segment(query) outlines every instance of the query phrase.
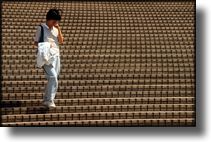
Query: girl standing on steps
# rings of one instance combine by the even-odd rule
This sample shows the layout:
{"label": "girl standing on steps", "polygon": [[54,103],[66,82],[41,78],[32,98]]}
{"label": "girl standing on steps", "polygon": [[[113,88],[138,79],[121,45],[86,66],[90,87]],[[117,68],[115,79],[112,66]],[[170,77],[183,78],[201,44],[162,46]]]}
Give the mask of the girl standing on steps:
{"label": "girl standing on steps", "polygon": [[[64,39],[59,25],[58,23],[61,19],[61,9],[59,9],[53,8],[48,11],[46,17],[46,21],[45,23],[41,23],[42,26],[44,31],[44,42],[50,42],[51,46],[51,48],[53,48],[56,53],[56,57],[55,55],[54,58],[53,63],[48,65],[46,64],[44,64],[43,68],[45,72],[46,79],[48,80],[47,84],[45,88],[43,99],[43,105],[47,106],[48,107],[56,107],[54,100],[58,87],[58,78],[60,71],[60,57],[59,44],[63,44],[63,39]],[[38,47],[38,43],[41,35],[41,27],[39,26],[37,26],[36,35],[35,33],[34,41],[34,45]]]}

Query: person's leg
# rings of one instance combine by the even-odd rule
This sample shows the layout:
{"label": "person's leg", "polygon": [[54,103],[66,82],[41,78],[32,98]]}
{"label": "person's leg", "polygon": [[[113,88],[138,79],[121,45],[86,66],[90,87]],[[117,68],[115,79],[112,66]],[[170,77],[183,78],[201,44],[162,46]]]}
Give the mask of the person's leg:
{"label": "person's leg", "polygon": [[59,76],[60,72],[61,65],[60,62],[60,56],[56,56],[55,59],[55,61],[51,64],[54,66],[55,70],[56,71],[58,76],[57,77]]}
{"label": "person's leg", "polygon": [[57,69],[58,79],[60,74],[61,68],[60,56],[58,56],[57,67]]}
{"label": "person's leg", "polygon": [[44,98],[43,96],[44,101],[53,101],[55,97],[56,92],[57,92],[58,87],[58,83],[57,76],[58,76],[56,71],[52,64],[48,65],[45,64],[43,67],[43,68],[45,72],[46,77],[48,81],[46,87],[45,86],[45,91]]}
{"label": "person's leg", "polygon": [[[60,70],[60,57],[59,56],[55,56],[54,61],[52,64],[54,68],[57,75],[57,89],[58,87],[58,81]],[[55,98],[56,93],[52,94],[54,95],[53,98]]]}

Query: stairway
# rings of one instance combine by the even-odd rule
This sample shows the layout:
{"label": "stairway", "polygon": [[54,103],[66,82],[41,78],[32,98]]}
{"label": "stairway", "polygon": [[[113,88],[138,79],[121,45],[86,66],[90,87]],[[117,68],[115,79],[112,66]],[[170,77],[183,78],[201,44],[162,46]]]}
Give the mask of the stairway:
{"label": "stairway", "polygon": [[[195,4],[195,0],[186,0],[180,1],[176,0],[160,1],[147,0],[131,1],[58,1],[46,0],[45,2],[35,1],[2,1],[2,29],[1,70],[2,76],[1,89],[1,126],[48,126],[196,126],[195,97]],[[36,30],[36,26],[45,21],[45,16],[48,10],[55,6],[62,9],[64,14],[60,23],[61,29],[64,36],[64,44],[60,47],[61,61],[61,73],[59,79],[59,86],[55,102],[58,107],[49,109],[42,106],[42,98],[45,85],[47,82],[43,69],[35,69],[35,48],[33,45],[33,39]]]}

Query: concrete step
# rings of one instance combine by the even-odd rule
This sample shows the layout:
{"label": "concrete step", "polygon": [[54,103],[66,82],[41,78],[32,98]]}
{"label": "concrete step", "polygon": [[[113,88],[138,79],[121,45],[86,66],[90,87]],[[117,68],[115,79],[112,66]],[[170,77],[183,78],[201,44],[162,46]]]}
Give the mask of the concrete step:
{"label": "concrete step", "polygon": [[[96,76],[100,74],[108,74],[105,76],[115,76],[115,78],[118,78],[118,76],[122,76],[124,77],[126,73],[127,75],[125,76],[133,76],[134,79],[137,76],[141,78],[148,77],[155,78],[153,77],[162,78],[170,77],[180,78],[184,78],[193,77],[195,76],[193,72],[184,72],[186,71],[181,72],[177,72],[157,70],[150,70],[146,68],[127,68],[123,69],[119,68],[105,69],[81,69],[67,68],[63,68],[60,72],[60,77],[64,76],[66,77],[71,76],[72,79],[76,78],[80,78],[82,79],[88,76]],[[12,70],[2,69],[2,78],[7,79],[8,79],[7,75],[9,74],[11,79],[16,77],[17,81],[19,79],[18,77],[22,78],[23,80],[25,76],[22,75],[32,75],[30,76],[37,75],[43,75],[44,73],[44,71],[40,69],[32,69],[26,70],[22,68],[22,69],[17,70],[17,69]]]}
{"label": "concrete step", "polygon": [[[171,90],[165,91],[166,90],[156,91],[158,90],[152,91],[147,90],[144,90],[140,91],[101,91],[77,92],[57,92],[56,97],[58,99],[64,99],[83,98],[115,98],[124,97],[128,98],[139,97],[150,97],[154,98],[159,97],[194,97],[194,90],[178,90],[180,91],[175,90],[169,91]],[[2,100],[25,100],[38,99],[42,99],[44,94],[44,93],[37,92],[39,93],[27,93],[22,92],[18,93],[6,93],[2,94]]]}
{"label": "concrete step", "polygon": [[20,107],[6,108],[2,108],[1,110],[1,114],[4,115],[10,115],[29,114],[37,114],[56,113],[76,113],[95,112],[121,112],[140,111],[140,112],[147,111],[155,111],[153,112],[162,111],[194,111],[194,105],[192,104],[130,104],[128,105],[93,105],[77,106],[79,105],[73,106],[58,106],[55,108],[47,108],[44,106]]}
{"label": "concrete step", "polygon": [[[196,83],[195,82],[195,80],[191,78],[192,79],[187,78],[183,78],[165,79],[159,79],[159,81],[155,78],[156,79],[147,78],[143,79],[139,78],[135,79],[126,78],[118,79],[113,79],[109,78],[105,79],[91,79],[85,80],[87,79],[78,80],[80,79],[75,80],[70,78],[65,78],[67,79],[59,80],[58,79],[58,84],[61,86],[90,86],[97,85],[95,86],[106,85],[138,85],[142,84],[150,86],[151,85],[155,85],[159,83],[161,85],[173,85],[184,84],[188,85]],[[30,80],[17,80],[15,81],[2,81],[2,88],[9,86],[20,87],[31,87],[35,86],[39,87],[44,86],[46,85],[48,81],[46,80],[36,80],[38,81]]]}
{"label": "concrete step", "polygon": [[[111,105],[130,104],[194,104],[195,99],[193,98],[195,97],[136,97],[130,98],[126,97],[128,98],[89,98],[71,99],[55,99],[55,104],[58,106],[63,106],[82,105]],[[1,107],[18,107],[37,106],[42,106],[43,100],[41,99],[35,99],[33,100],[2,100],[1,105]]]}
{"label": "concrete step", "polygon": [[[195,50],[193,45],[185,45],[185,46],[184,50],[181,45],[172,45],[168,46],[162,45],[149,45],[143,44],[145,45],[130,45],[130,46],[129,50],[134,52],[146,54],[153,53],[161,53],[168,54],[166,53],[172,54],[181,53],[179,54],[186,52],[186,53],[190,53],[194,51]],[[104,51],[105,52],[106,50],[113,51],[111,50],[124,51],[128,51],[128,45],[84,45],[80,46],[82,45],[71,44],[66,46],[60,45],[62,46],[60,51],[61,53],[68,52],[83,52],[83,53],[89,50],[93,52],[95,50],[99,51],[99,49]],[[95,54],[89,53],[91,54],[79,55],[71,55],[73,57],[83,56],[86,57],[90,56],[99,57],[105,56],[105,57],[109,56],[114,57],[112,56],[129,57],[127,56],[136,57],[141,57],[141,54],[122,54],[118,53],[115,55],[110,55],[104,54],[106,55],[100,54]],[[37,48],[27,45],[19,45],[17,49],[14,49],[19,52],[24,51],[26,52],[33,51]],[[5,44],[2,49],[2,51],[7,51],[10,52],[8,51],[15,48],[13,47],[17,47],[17,45],[9,45]],[[16,54],[3,54],[2,57],[9,56],[20,56],[20,54],[15,55]],[[28,56],[25,54],[21,54],[23,56]],[[65,57],[70,55],[65,55],[61,54]],[[30,54],[29,57],[31,56]]]}
{"label": "concrete step", "polygon": [[[147,63],[142,64],[140,63],[103,63],[105,64],[99,63],[81,64],[77,63],[79,64],[62,64],[61,66],[62,68],[83,69],[94,69],[92,68],[99,69],[130,69],[138,69],[143,68],[145,73],[147,70],[151,72],[156,71],[160,71],[172,73],[174,72],[175,73],[186,72],[193,73],[194,71],[194,64],[190,63],[191,64],[184,64],[179,66],[178,64],[175,66],[157,66],[152,66],[149,63],[147,67]],[[38,68],[36,68],[35,64],[8,64],[3,64],[2,67],[2,69],[9,69],[7,70],[15,69],[17,70],[25,68],[26,69],[40,69]]]}
{"label": "concrete step", "polygon": [[[185,83],[181,83],[179,84],[163,84],[143,85],[145,84],[141,85],[119,85],[93,85],[69,86],[58,86],[58,92],[75,92],[94,91],[141,91],[145,90],[152,91],[173,91],[178,89],[181,91],[188,91],[196,89],[194,83],[187,84]],[[22,92],[27,93],[34,92],[39,93],[37,92],[42,92],[45,90],[45,86],[41,86],[23,87],[11,87],[7,86],[3,88],[2,89],[2,93],[20,93]]]}
{"label": "concrete step", "polygon": [[171,126],[191,126],[195,125],[196,122],[194,118],[183,118],[169,119],[165,119],[155,118],[153,119],[113,119],[89,120],[82,120],[64,121],[44,121],[26,122],[12,122],[2,123],[2,126],[7,127],[22,126],[81,126],[85,127],[90,126],[96,126],[100,127],[104,126],[107,127],[111,126],[115,127],[119,126],[123,127],[124,126],[147,126],[164,126],[162,127]]}
{"label": "concrete step", "polygon": [[[158,66],[156,67],[163,66],[170,66],[168,67],[174,66],[178,66],[182,64],[184,64],[186,66],[194,66],[193,62],[189,62],[177,63],[179,62],[171,63],[167,63],[163,62],[159,63],[150,63],[147,64],[142,62],[141,59],[120,59],[122,58],[116,59],[86,59],[80,59],[72,60],[71,58],[66,60],[65,59],[61,58],[60,59],[64,59],[61,62],[63,64],[95,64],[100,64],[98,63],[107,64],[112,64],[110,63],[119,64],[131,64],[135,62],[139,62],[144,66],[149,66],[149,64],[151,64],[153,66]],[[22,65],[29,64],[36,64],[36,56],[34,59],[22,60],[3,60],[2,64],[24,64]]]}
{"label": "concrete step", "polygon": [[[135,83],[150,82],[171,83],[176,83],[180,82],[183,83],[183,82],[186,78],[188,83],[195,81],[193,80],[194,74],[168,74],[169,75],[163,74],[147,74],[139,73],[141,74],[124,73],[120,74],[114,73],[93,73],[87,74],[89,73],[83,74],[76,74],[69,72],[65,74],[64,75],[63,72],[59,75],[59,81],[68,81],[68,80],[76,83],[78,82],[80,83],[85,82],[85,84],[89,84],[89,82],[94,83],[97,81],[100,81],[96,83],[101,84],[103,80],[103,83],[124,83],[128,78],[128,83]],[[30,74],[26,75],[22,74],[18,75],[3,75],[2,78],[2,82],[4,82],[3,86],[7,85],[8,84],[21,84],[17,81],[26,81],[25,85],[31,81],[42,81],[47,80],[43,70],[42,73],[38,74]],[[111,80],[111,82],[107,81]]]}
{"label": "concrete step", "polygon": [[39,121],[58,121],[77,120],[100,120],[105,119],[109,120],[114,119],[153,119],[157,118],[162,119],[168,119],[193,118],[195,113],[194,111],[147,111],[140,112],[140,111],[132,111],[128,112],[101,112],[81,113],[58,113],[38,114],[33,114],[13,115],[2,115],[2,123],[9,122],[27,122],[34,121],[32,122]]}

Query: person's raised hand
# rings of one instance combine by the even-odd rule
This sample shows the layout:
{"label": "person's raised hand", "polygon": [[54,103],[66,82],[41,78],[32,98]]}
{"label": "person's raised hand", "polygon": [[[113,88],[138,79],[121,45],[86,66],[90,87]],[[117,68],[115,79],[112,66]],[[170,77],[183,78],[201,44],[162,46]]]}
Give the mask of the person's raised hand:
{"label": "person's raised hand", "polygon": [[58,29],[60,28],[58,23],[57,23],[53,26]]}

